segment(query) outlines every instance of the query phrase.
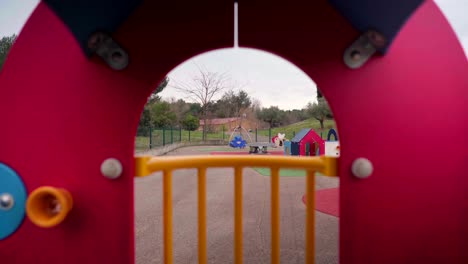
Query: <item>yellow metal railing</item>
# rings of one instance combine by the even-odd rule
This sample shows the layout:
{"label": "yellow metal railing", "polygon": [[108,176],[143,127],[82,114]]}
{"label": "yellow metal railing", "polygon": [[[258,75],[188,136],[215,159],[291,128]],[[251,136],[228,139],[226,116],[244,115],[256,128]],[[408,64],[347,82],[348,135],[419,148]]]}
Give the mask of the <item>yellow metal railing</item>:
{"label": "yellow metal railing", "polygon": [[267,167],[271,169],[271,231],[272,245],[271,262],[275,264],[280,261],[280,238],[279,233],[280,223],[279,200],[279,168],[303,169],[307,171],[306,182],[306,264],[313,264],[315,248],[314,242],[315,236],[314,201],[314,181],[315,171],[328,176],[337,176],[337,158],[324,156],[318,157],[265,156],[247,156],[243,155],[221,156],[207,156],[173,157],[150,157],[144,156],[135,158],[136,172],[137,177],[147,176],[154,172],[163,171],[163,217],[164,233],[163,237],[164,253],[164,263],[169,264],[173,263],[172,254],[172,171],[176,169],[187,169],[194,168],[198,169],[198,257],[199,263],[207,263],[206,228],[206,172],[209,167],[234,167],[234,213],[235,217],[234,224],[234,251],[235,263],[242,263],[242,169],[246,167]]}

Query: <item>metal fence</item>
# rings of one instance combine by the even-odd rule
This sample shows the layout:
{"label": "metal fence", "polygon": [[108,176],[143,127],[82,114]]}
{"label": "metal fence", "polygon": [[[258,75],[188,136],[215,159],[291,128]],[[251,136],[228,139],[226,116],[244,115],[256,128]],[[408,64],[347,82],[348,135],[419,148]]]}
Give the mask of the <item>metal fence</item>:
{"label": "metal fence", "polygon": [[[164,146],[176,143],[185,142],[203,142],[203,131],[193,131],[185,130],[178,128],[165,128],[159,129],[146,128],[142,129],[140,128],[137,134],[135,142],[135,148],[138,150],[142,150],[155,148]],[[217,132],[207,132],[205,141],[227,141],[230,135],[225,131],[221,131]]]}
{"label": "metal fence", "polygon": [[[203,131],[190,131],[179,128],[159,128],[139,127],[135,141],[135,146],[136,150],[145,150],[182,142],[203,142]],[[257,129],[248,131],[248,136],[245,131],[241,132],[237,131],[230,131],[222,130],[215,132],[207,132],[206,139],[205,141],[211,141],[224,142],[227,144],[232,137],[239,134],[249,142],[271,142],[271,140],[278,132],[285,133],[287,139],[292,139],[295,135],[297,131],[286,131],[282,132],[281,129],[275,128],[268,128],[266,129]],[[324,132],[316,131],[324,139],[326,139],[329,129],[324,129]]]}

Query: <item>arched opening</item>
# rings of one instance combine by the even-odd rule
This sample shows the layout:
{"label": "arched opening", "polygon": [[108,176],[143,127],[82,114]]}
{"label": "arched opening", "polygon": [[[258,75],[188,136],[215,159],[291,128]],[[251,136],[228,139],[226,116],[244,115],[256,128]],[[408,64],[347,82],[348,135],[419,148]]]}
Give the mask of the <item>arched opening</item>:
{"label": "arched opening", "polygon": [[[467,184],[464,175],[466,159],[460,147],[466,140],[464,123],[454,121],[466,118],[466,59],[452,30],[433,2],[425,1],[402,30],[387,56],[373,59],[363,68],[353,71],[343,65],[342,52],[360,33],[326,1],[303,1],[296,5],[274,4],[270,1],[246,1],[241,12],[241,46],[260,48],[283,56],[314,77],[330,100],[340,122],[340,140],[346,152],[340,157],[341,221],[340,261],[344,263],[380,262],[385,263],[404,262],[410,254],[417,255],[420,262],[445,262],[448,256],[459,262],[465,262],[466,228],[464,217],[453,219],[446,215],[463,215],[463,199]],[[146,2],[114,33],[115,39],[131,52],[132,64],[123,72],[114,72],[94,58],[86,58],[68,23],[45,4],[58,1],[42,1],[15,44],[0,80],[3,101],[0,107],[4,128],[0,132],[0,161],[16,170],[30,191],[40,186],[55,185],[70,190],[77,207],[58,228],[44,231],[27,221],[8,239],[1,241],[2,253],[6,252],[6,262],[28,263],[40,261],[61,262],[133,262],[133,230],[134,136],[137,125],[136,119],[153,83],[187,57],[212,49],[232,46],[232,3],[223,1],[189,2],[182,9],[179,2]],[[447,152],[460,155],[433,156],[430,131],[437,131],[440,124],[455,128],[453,132],[460,142],[448,142],[444,147]],[[418,141],[403,137],[396,132],[407,129],[421,135]],[[9,208],[12,204],[11,195],[2,195],[2,208]],[[353,169],[363,161],[367,161],[367,172]],[[419,152],[418,158],[411,152],[401,152],[410,145]],[[38,140],[30,141],[31,127],[38,128],[34,134]],[[405,118],[409,112],[419,119],[417,123]],[[16,254],[21,246],[28,247],[28,254]],[[444,214],[434,213],[433,203],[443,210]],[[155,16],[155,10],[180,10],[180,12],[160,12]],[[424,89],[424,96],[418,96],[416,88]],[[228,234],[233,230],[215,226]],[[225,240],[212,244],[215,249]],[[85,15],[71,17],[87,20]],[[418,98],[418,107],[414,107],[414,98]],[[178,245],[184,246],[186,241],[180,240]],[[136,233],[148,231],[141,227]],[[222,213],[228,207],[218,207]],[[441,109],[433,111],[435,104]],[[440,87],[447,93],[440,94]]]}
{"label": "arched opening", "polygon": [[[136,155],[184,156],[188,160],[195,155],[259,155],[300,157],[325,155],[337,157],[337,153],[325,153],[328,132],[337,128],[327,103],[310,78],[296,66],[284,59],[270,53],[254,49],[237,48],[216,50],[195,56],[174,68],[150,97],[142,115],[135,141]],[[243,172],[243,245],[245,262],[268,262],[271,254],[271,195],[270,184],[272,173],[269,167],[244,167]],[[208,168],[206,177],[208,243],[220,243],[217,249],[208,249],[208,260],[213,261],[221,258],[231,262],[235,254],[231,243],[234,239],[234,170],[230,168]],[[279,171],[280,258],[284,262],[304,262],[306,197],[305,193],[306,171],[284,168]],[[161,258],[163,246],[162,218],[163,204],[163,173],[157,173],[149,177],[135,180],[136,232],[136,263],[144,263],[152,258]],[[196,257],[197,233],[190,230],[197,230],[197,170],[193,169],[175,170],[172,175],[173,231],[174,262],[186,262]],[[316,260],[338,262],[338,193],[339,179],[318,174],[315,179],[317,189],[315,215],[316,250]],[[204,118],[201,104],[204,100],[198,96],[197,81],[219,83],[229,86],[213,95],[208,105],[208,116]],[[190,130],[183,121],[198,118],[199,125]],[[258,151],[252,151],[249,145],[260,146]],[[209,129],[203,130],[206,119],[210,125]],[[236,140],[243,140],[245,144],[234,144]],[[243,94],[244,100],[235,105]],[[158,119],[158,113],[167,117]],[[137,134],[142,131],[152,131],[145,134]],[[273,113],[274,117],[261,116]]]}

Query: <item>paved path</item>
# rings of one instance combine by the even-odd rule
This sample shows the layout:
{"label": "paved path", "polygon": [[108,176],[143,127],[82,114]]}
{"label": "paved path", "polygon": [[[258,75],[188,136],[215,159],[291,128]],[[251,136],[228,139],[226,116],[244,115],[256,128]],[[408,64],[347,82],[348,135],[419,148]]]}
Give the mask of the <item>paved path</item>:
{"label": "paved path", "polygon": [[[207,211],[208,263],[233,263],[233,169],[210,169],[207,174]],[[262,176],[251,169],[245,168],[244,173],[243,221],[244,227],[244,263],[270,263],[270,177]],[[162,178],[160,172],[151,176],[135,180],[136,244],[136,264],[162,263],[162,198],[161,194]],[[173,219],[174,263],[197,263],[197,182],[195,170],[180,170],[174,172],[173,181]],[[281,218],[280,222],[281,250],[281,263],[304,263],[304,231],[305,207],[301,200],[304,191],[305,177],[281,177],[280,182],[280,202]],[[316,257],[317,263],[338,263],[338,218],[329,215],[316,212]],[[338,187],[338,179],[316,176],[317,189]],[[191,147],[177,150],[169,155],[184,155],[207,154],[197,150],[205,147]]]}

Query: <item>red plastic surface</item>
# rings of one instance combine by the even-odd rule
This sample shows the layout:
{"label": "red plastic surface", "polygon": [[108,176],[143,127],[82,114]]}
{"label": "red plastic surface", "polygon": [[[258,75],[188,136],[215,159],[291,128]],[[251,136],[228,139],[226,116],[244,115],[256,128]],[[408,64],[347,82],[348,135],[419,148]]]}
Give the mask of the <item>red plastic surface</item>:
{"label": "red plastic surface", "polygon": [[[339,188],[330,188],[328,189],[324,189],[316,190],[315,195],[315,210],[327,214],[332,215],[339,218]],[[302,201],[306,206],[307,202],[307,197],[305,193],[302,197]]]}
{"label": "red plastic surface", "polygon": [[[468,203],[466,197],[468,186],[467,168],[468,96],[468,63],[460,45],[448,23],[434,3],[430,1],[425,2],[404,27],[386,56],[373,59],[357,70],[347,69],[342,60],[343,52],[359,35],[323,1],[308,1],[287,5],[282,1],[259,0],[239,3],[239,45],[266,50],[282,56],[297,65],[313,78],[331,105],[337,122],[340,138],[341,153],[340,168],[340,262],[346,264],[380,263],[468,263]],[[371,160],[374,166],[374,174],[363,181],[353,177],[350,172],[352,161],[359,157],[365,157]],[[434,153],[435,142],[445,151]],[[450,129],[450,135],[444,134],[445,129]]]}
{"label": "red plastic surface", "polygon": [[[207,50],[232,46],[233,40],[232,3],[213,1],[204,3],[205,11],[184,11],[168,12],[178,6],[170,3],[163,6],[142,6],[126,23],[116,37],[129,52],[131,62],[129,68],[121,72],[112,71],[96,58],[86,59],[70,32],[45,4],[40,4],[25,26],[15,44],[0,75],[0,115],[2,126],[0,130],[0,160],[17,171],[24,180],[28,193],[40,186],[49,185],[67,189],[73,195],[74,207],[63,224],[51,229],[39,228],[26,219],[17,232],[7,239],[0,242],[0,263],[48,263],[52,264],[95,263],[134,263],[133,157],[134,151],[133,143],[141,110],[148,96],[162,78],[174,67],[190,57]],[[124,167],[122,177],[111,181],[100,174],[100,165],[106,159],[111,157],[119,159]],[[160,25],[151,25],[151,21]]]}
{"label": "red plastic surface", "polygon": [[324,155],[325,151],[325,142],[314,130],[310,130],[302,139],[299,144],[299,153],[302,157],[306,155],[306,144],[310,142],[309,152],[312,152],[308,155],[310,156],[315,156],[315,150],[314,145],[313,145],[315,141],[318,145],[320,155]]}
{"label": "red plastic surface", "polygon": [[[239,6],[239,45],[262,49],[282,56],[300,67],[315,80],[331,105],[338,123],[341,150],[340,173],[340,255],[341,263],[468,263],[468,203],[466,197],[468,182],[466,175],[467,147],[468,62],[452,30],[433,2],[427,1],[409,21],[395,41],[387,56],[373,59],[360,70],[347,70],[342,61],[343,51],[359,34],[324,1],[302,1],[287,5],[279,0],[242,1]],[[168,71],[188,58],[205,51],[232,45],[232,1],[200,1],[184,2],[184,9],[176,1],[148,1],[134,13],[116,34],[116,38],[129,53],[131,61],[129,68],[122,72],[113,72],[97,59],[86,60],[68,29],[41,3],[21,33],[0,75],[0,114],[2,125],[0,132],[0,161],[9,165],[21,175],[29,192],[43,184],[69,189],[76,203],[68,219],[61,225],[50,230],[34,227],[28,219],[15,234],[0,243],[0,255],[4,263],[133,263],[133,142],[139,115],[147,96]],[[350,174],[351,162],[358,157],[370,158],[376,171],[367,180],[358,180]],[[108,157],[119,158],[125,170],[121,178],[111,181],[100,175],[99,166]],[[434,155],[433,142],[440,144],[445,153]],[[441,129],[451,129],[450,139],[444,140]]]}

